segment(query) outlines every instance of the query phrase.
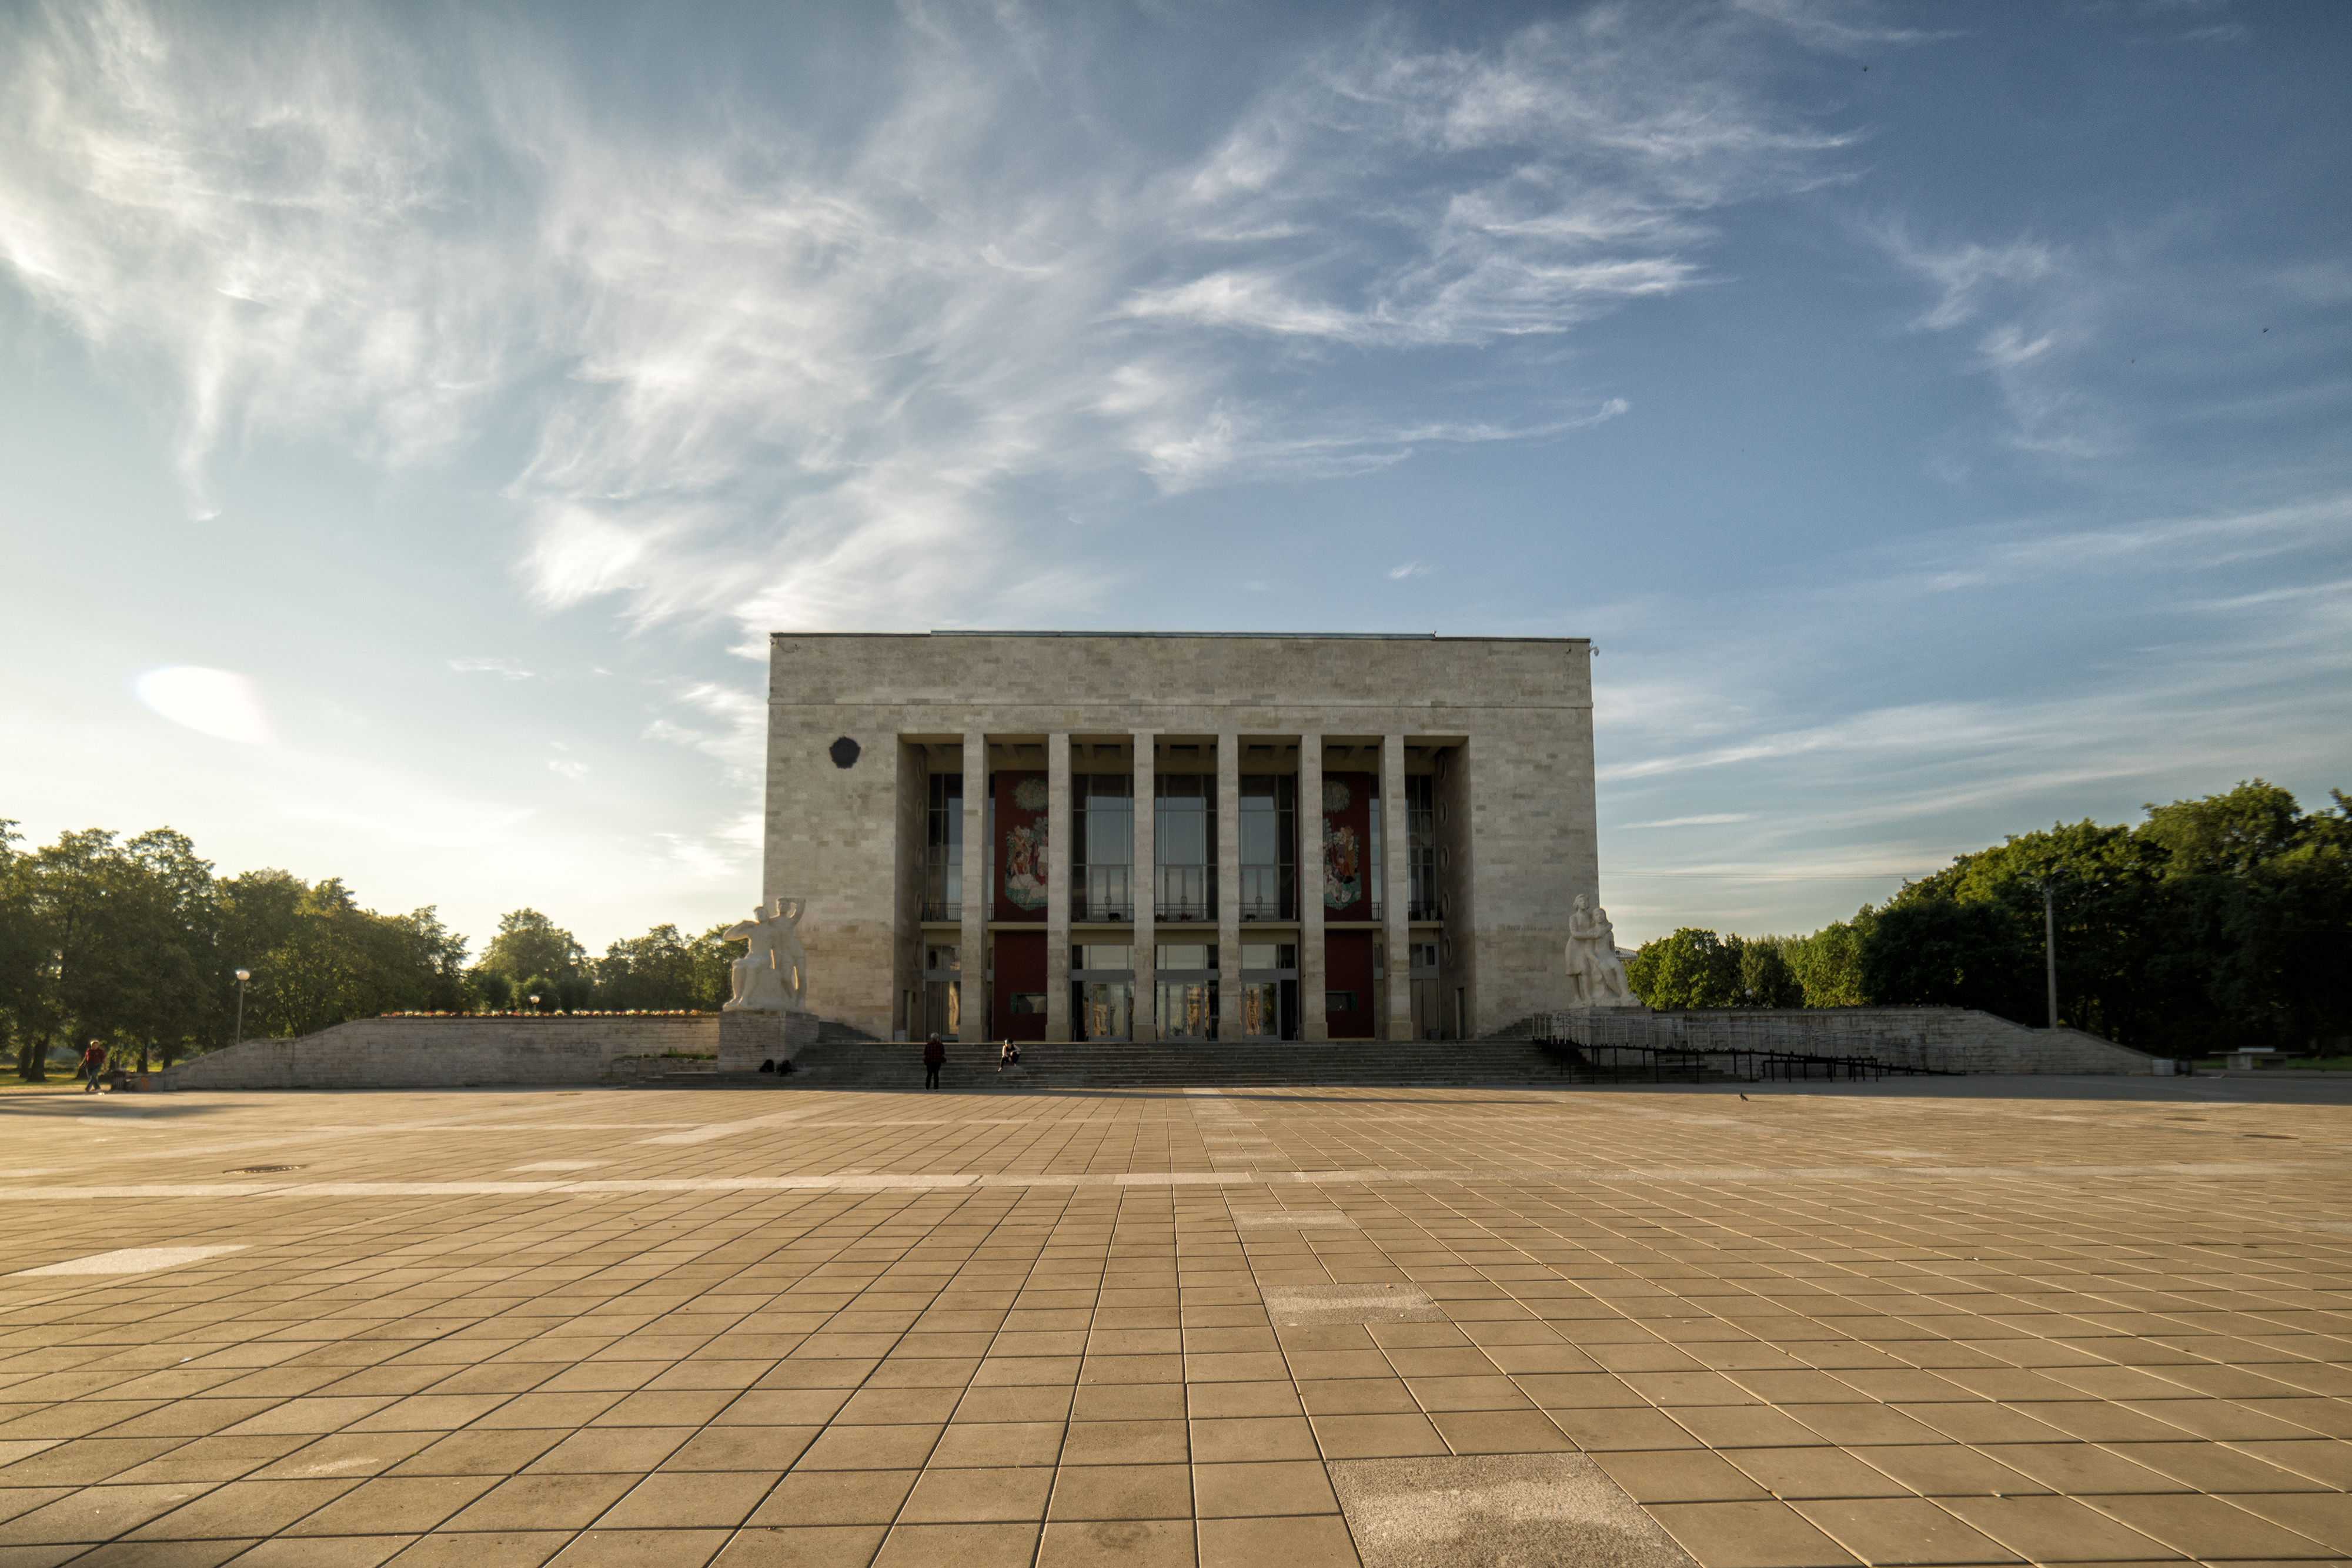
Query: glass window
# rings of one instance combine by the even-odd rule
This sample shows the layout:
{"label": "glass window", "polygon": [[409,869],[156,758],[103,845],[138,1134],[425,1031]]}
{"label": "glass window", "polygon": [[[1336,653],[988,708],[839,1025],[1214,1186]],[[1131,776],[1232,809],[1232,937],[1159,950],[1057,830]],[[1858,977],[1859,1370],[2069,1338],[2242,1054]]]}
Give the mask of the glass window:
{"label": "glass window", "polygon": [[1244,920],[1296,918],[1297,850],[1296,778],[1279,775],[1243,775],[1239,781],[1240,832],[1241,916]]}
{"label": "glass window", "polygon": [[1160,774],[1155,776],[1155,907],[1158,920],[1213,920],[1216,918],[1216,824],[1214,776],[1190,774]]}
{"label": "glass window", "polygon": [[1131,1034],[1132,982],[1087,981],[1073,982],[1071,1021],[1073,1038],[1079,1040],[1124,1040]]}
{"label": "glass window", "polygon": [[1075,970],[1131,972],[1133,967],[1133,949],[1131,945],[1080,944],[1071,947],[1071,967]]}
{"label": "glass window", "polygon": [[1436,943],[1412,943],[1410,946],[1410,962],[1412,969],[1415,972],[1425,970],[1434,971],[1439,967],[1439,948]]}
{"label": "glass window", "polygon": [[1083,921],[1121,921],[1132,919],[1133,802],[1131,776],[1121,774],[1089,774],[1073,778],[1074,840],[1075,852],[1072,868],[1072,918]]}
{"label": "glass window", "polygon": [[1357,1012],[1357,993],[1351,990],[1327,990],[1325,997],[1325,1012],[1347,1014]]}
{"label": "glass window", "polygon": [[962,777],[959,774],[934,774],[929,779],[924,905],[924,920],[961,919],[963,821],[962,804]]}
{"label": "glass window", "polygon": [[1297,947],[1296,944],[1244,943],[1242,947],[1242,966],[1244,971],[1289,970],[1297,968]]}
{"label": "glass window", "polygon": [[1408,775],[1405,779],[1407,812],[1407,859],[1410,882],[1409,919],[1440,919],[1437,881],[1438,852],[1435,839],[1434,779],[1433,775]]}
{"label": "glass window", "polygon": [[1156,986],[1156,1024],[1160,1040],[1214,1040],[1217,1036],[1218,985],[1213,981],[1160,981]]}
{"label": "glass window", "polygon": [[1155,968],[1165,971],[1215,971],[1218,967],[1217,947],[1213,945],[1160,944],[1155,946]]}
{"label": "glass window", "polygon": [[1013,992],[1011,996],[1011,1012],[1015,1015],[1033,1015],[1043,1016],[1046,1011],[1046,1000],[1045,993]]}

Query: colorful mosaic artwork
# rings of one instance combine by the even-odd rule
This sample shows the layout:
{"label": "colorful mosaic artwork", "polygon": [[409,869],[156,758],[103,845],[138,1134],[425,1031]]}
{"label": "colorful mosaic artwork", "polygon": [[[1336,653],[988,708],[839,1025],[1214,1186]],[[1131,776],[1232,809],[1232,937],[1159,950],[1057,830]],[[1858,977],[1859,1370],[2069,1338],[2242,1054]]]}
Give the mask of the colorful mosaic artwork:
{"label": "colorful mosaic artwork", "polygon": [[[1323,896],[1327,909],[1344,909],[1356,904],[1361,895],[1361,869],[1358,833],[1352,825],[1327,823],[1324,829],[1324,859]],[[1345,792],[1345,786],[1335,787]]]}
{"label": "colorful mosaic artwork", "polygon": [[1345,811],[1351,805],[1352,795],[1349,786],[1343,781],[1327,779],[1323,786],[1324,810],[1328,812]]}
{"label": "colorful mosaic artwork", "polygon": [[1036,812],[1046,810],[1049,803],[1048,784],[1044,779],[1023,779],[1015,784],[1013,797],[1014,805],[1023,811]]}
{"label": "colorful mosaic artwork", "polygon": [[1008,829],[1005,837],[1004,895],[1008,902],[1026,911],[1044,907],[1047,900],[1047,856],[1048,823],[1042,821]]}

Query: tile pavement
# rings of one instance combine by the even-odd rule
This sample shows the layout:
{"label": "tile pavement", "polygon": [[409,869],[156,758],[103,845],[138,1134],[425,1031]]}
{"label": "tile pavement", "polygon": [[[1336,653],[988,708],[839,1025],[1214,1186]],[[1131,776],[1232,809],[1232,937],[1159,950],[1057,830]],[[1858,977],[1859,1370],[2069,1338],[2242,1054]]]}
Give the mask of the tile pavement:
{"label": "tile pavement", "polygon": [[[2352,1558],[2352,1096],[2323,1085],[1983,1079],[1783,1091],[1311,1090],[995,1095],[737,1091],[0,1096],[0,1568],[58,1564],[1349,1564],[1411,1561],[1341,1506],[1350,1466],[1404,1460],[1412,1475],[1521,1473],[1548,1455],[1604,1475],[1705,1568],[1825,1563],[2311,1563]],[[1267,1302],[1366,1301],[1395,1285],[1435,1312],[1270,1311]],[[110,1252],[162,1260],[138,1272],[56,1272]]]}

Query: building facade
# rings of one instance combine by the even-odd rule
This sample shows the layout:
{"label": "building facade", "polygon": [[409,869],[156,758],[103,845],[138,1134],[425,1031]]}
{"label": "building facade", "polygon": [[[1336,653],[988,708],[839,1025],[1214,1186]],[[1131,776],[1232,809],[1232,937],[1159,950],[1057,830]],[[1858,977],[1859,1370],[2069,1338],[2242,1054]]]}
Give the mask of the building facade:
{"label": "building facade", "polygon": [[877,1037],[1052,1040],[1438,1040],[1483,1035],[1569,1003],[1562,956],[1574,896],[1598,896],[1590,663],[1587,640],[1366,635],[950,632],[772,636],[763,897],[802,896],[810,1007]]}

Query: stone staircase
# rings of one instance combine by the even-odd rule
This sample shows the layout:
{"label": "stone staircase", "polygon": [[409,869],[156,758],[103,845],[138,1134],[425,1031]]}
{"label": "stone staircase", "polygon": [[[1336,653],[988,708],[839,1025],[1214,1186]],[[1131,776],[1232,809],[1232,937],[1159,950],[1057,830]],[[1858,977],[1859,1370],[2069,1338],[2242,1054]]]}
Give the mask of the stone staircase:
{"label": "stone staircase", "polygon": [[[1265,1041],[1141,1045],[1112,1042],[1024,1043],[1021,1067],[998,1073],[994,1044],[950,1044],[941,1087],[960,1092],[1037,1089],[1303,1086],[1390,1086],[1557,1085],[1587,1081],[1587,1076],[1525,1040],[1481,1040],[1469,1041],[1315,1044]],[[792,1075],[749,1075],[779,1087],[837,1090],[919,1090],[923,1081],[920,1042],[823,1042],[802,1051]],[[748,1075],[728,1074],[730,1083]]]}

